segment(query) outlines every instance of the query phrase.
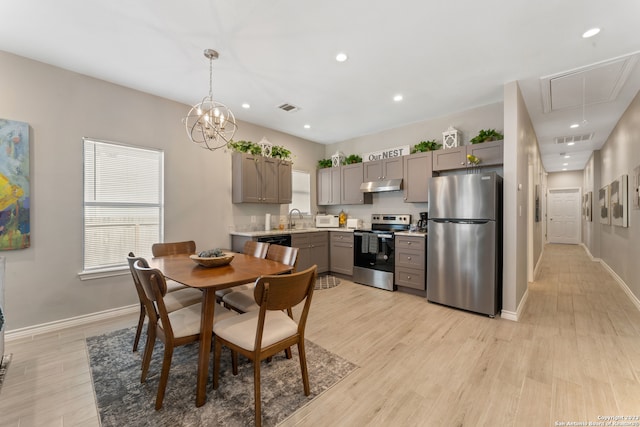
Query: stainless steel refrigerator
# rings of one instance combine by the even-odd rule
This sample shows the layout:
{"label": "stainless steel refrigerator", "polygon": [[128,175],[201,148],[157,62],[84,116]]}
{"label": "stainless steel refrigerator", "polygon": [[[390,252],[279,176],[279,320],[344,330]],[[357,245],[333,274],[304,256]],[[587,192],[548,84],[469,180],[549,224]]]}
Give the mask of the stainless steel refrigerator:
{"label": "stainless steel refrigerator", "polygon": [[502,178],[493,172],[489,173],[444,176],[431,178],[429,185],[429,208],[427,256],[427,300],[434,302],[494,317],[501,308],[502,276]]}

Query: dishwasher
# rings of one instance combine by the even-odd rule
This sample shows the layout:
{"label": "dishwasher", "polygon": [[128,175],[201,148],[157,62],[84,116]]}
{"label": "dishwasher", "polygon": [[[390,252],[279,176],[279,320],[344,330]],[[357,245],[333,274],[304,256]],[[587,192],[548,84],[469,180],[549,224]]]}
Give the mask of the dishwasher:
{"label": "dishwasher", "polygon": [[255,239],[259,242],[263,242],[271,244],[275,244],[290,247],[291,245],[291,234],[284,234],[280,235],[260,236]]}

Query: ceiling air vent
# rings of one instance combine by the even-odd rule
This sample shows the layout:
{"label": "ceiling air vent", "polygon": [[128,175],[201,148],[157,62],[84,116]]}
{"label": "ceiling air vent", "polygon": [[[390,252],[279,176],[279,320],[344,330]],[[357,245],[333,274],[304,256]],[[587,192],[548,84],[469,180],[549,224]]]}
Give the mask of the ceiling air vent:
{"label": "ceiling air vent", "polygon": [[290,112],[294,112],[300,109],[300,108],[290,104],[286,103],[280,105],[277,107],[283,110],[283,111]]}
{"label": "ceiling air vent", "polygon": [[578,135],[568,136],[556,137],[553,141],[557,144],[570,143],[587,142],[591,141],[594,135],[594,133],[589,133],[591,134]]}

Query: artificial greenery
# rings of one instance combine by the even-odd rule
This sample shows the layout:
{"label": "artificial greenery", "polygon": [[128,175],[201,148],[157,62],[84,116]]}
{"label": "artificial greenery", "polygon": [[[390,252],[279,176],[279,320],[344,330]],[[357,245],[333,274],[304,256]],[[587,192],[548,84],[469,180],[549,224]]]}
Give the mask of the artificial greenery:
{"label": "artificial greenery", "polygon": [[275,158],[279,158],[285,160],[290,160],[291,156],[291,151],[282,146],[274,145],[271,149],[271,156]]}
{"label": "artificial greenery", "polygon": [[227,145],[228,148],[234,151],[245,153],[249,153],[255,155],[261,155],[262,151],[261,147],[257,144],[250,141],[240,140],[242,141],[230,141]]}
{"label": "artificial greenery", "polygon": [[481,129],[477,136],[471,139],[470,142],[473,144],[484,143],[482,142],[501,140],[505,137],[494,129]]}
{"label": "artificial greenery", "polygon": [[344,161],[344,164],[352,164],[361,163],[362,161],[362,157],[356,154],[352,154],[348,156],[347,156]]}
{"label": "artificial greenery", "polygon": [[414,146],[411,150],[412,155],[414,153],[432,151],[436,150],[442,147],[442,144],[438,143],[434,140],[429,140],[425,141],[422,141]]}
{"label": "artificial greenery", "polygon": [[332,167],[332,159],[322,159],[318,160],[318,167],[319,169]]}

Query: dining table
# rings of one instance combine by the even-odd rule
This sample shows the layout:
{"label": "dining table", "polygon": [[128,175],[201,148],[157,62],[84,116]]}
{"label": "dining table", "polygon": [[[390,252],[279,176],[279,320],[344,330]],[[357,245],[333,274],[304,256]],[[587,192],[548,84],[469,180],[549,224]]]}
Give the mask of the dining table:
{"label": "dining table", "polygon": [[186,286],[202,290],[201,332],[200,336],[197,377],[196,406],[201,407],[206,401],[206,387],[207,383],[216,299],[215,291],[253,282],[261,276],[286,273],[294,270],[292,266],[275,261],[238,253],[232,253],[235,258],[227,265],[212,267],[203,267],[192,260],[188,254],[171,255],[152,258],[148,260],[150,267],[160,270],[166,278],[176,281]]}

